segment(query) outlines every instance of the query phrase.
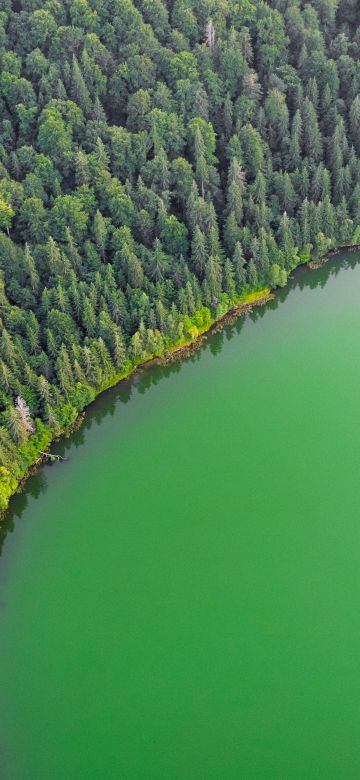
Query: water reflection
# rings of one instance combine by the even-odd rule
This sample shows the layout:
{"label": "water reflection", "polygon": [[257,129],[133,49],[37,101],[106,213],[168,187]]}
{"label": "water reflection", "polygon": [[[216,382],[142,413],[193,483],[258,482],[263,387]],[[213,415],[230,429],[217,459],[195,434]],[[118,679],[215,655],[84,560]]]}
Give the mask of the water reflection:
{"label": "water reflection", "polygon": [[[26,482],[22,491],[18,493],[12,498],[9,511],[7,512],[5,520],[0,523],[0,556],[7,535],[13,532],[15,527],[15,520],[20,519],[28,504],[29,497],[37,499],[47,491],[47,474],[45,468],[42,468]],[[59,467],[59,464],[52,464],[47,467]]]}
{"label": "water reflection", "polygon": [[[84,445],[87,431],[95,425],[100,425],[103,419],[109,415],[114,416],[118,403],[127,404],[134,393],[145,394],[151,387],[183,370],[184,360],[189,361],[194,364],[200,360],[202,352],[206,349],[215,359],[220,354],[225,340],[230,341],[240,333],[245,323],[245,317],[235,317],[233,321],[227,322],[225,326],[208,336],[195,351],[181,360],[175,361],[165,366],[151,364],[143,367],[133,376],[99,396],[87,410],[82,425],[67,439],[63,439],[52,446],[53,451],[64,457],[71,446],[80,447]],[[353,269],[360,261],[360,251],[340,252],[321,268],[314,270],[303,267],[296,269],[286,287],[277,291],[273,298],[264,306],[254,308],[248,316],[254,323],[279,307],[294,290],[314,289],[319,287],[323,288],[331,276],[337,276],[343,269]],[[45,465],[27,481],[24,491],[13,497],[6,518],[0,525],[0,555],[7,535],[14,531],[16,521],[20,519],[27,506],[29,497],[36,500],[44,494],[47,488],[48,468],[64,468],[63,464],[54,463]]]}

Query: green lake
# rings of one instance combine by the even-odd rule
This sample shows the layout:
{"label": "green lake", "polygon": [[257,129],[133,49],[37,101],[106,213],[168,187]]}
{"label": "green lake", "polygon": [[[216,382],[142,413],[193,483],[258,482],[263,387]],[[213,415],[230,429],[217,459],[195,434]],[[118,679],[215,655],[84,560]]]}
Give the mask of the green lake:
{"label": "green lake", "polygon": [[8,780],[359,780],[360,768],[360,253],[336,257],[320,270],[298,269],[289,285],[267,305],[208,338],[204,346],[189,359],[166,368],[152,366],[100,397],[87,413],[83,427],[53,450],[68,457],[67,463],[43,467],[14,501],[1,529],[0,590],[0,709],[1,713],[0,778]]}

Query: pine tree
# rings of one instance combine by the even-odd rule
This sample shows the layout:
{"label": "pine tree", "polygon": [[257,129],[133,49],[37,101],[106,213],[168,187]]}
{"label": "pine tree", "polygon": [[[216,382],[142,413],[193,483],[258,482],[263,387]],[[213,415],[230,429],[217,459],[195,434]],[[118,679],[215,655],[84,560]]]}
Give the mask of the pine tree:
{"label": "pine tree", "polygon": [[360,96],[356,95],[351,105],[350,110],[350,122],[352,138],[353,142],[358,153],[360,153]]}
{"label": "pine tree", "polygon": [[210,256],[206,264],[204,281],[206,282],[208,294],[207,299],[208,304],[213,305],[217,303],[219,299],[221,291],[221,268],[219,259],[213,256]]}
{"label": "pine tree", "polygon": [[252,288],[256,288],[258,285],[258,277],[255,263],[254,258],[251,258],[248,267],[248,281],[250,285]]}
{"label": "pine tree", "polygon": [[71,94],[74,101],[79,104],[86,115],[90,114],[91,104],[89,92],[84,80],[79,64],[75,55],[73,55],[72,66],[72,77]]}
{"label": "pine tree", "polygon": [[73,384],[74,380],[73,373],[69,356],[68,352],[63,343],[59,352],[58,357],[56,361],[56,369],[59,385],[67,399],[69,397],[69,393]]}
{"label": "pine tree", "polygon": [[232,264],[230,259],[226,258],[224,266],[224,281],[223,286],[231,301],[235,296],[235,287],[234,272]]}
{"label": "pine tree", "polygon": [[123,336],[120,329],[114,329],[113,341],[114,339],[113,348],[113,354],[114,364],[117,371],[123,371],[125,367],[127,357],[126,354],[126,350]]}
{"label": "pine tree", "polygon": [[320,160],[322,153],[322,142],[321,135],[318,124],[316,112],[314,106],[309,98],[305,98],[303,105],[302,121],[303,125],[303,146],[305,153],[312,161],[317,162]]}
{"label": "pine tree", "polygon": [[206,263],[208,258],[208,252],[207,252],[205,236],[198,226],[195,226],[193,239],[192,242],[192,265],[198,277],[202,279],[204,275]]}
{"label": "pine tree", "polygon": [[234,157],[231,161],[229,169],[228,180],[227,205],[229,213],[234,213],[238,225],[241,227],[243,215],[243,199],[245,187],[245,175],[238,160]]}
{"label": "pine tree", "polygon": [[103,260],[105,260],[108,229],[106,220],[98,209],[95,214],[94,219],[94,234],[96,246]]}
{"label": "pine tree", "polygon": [[26,242],[24,250],[24,263],[27,275],[28,275],[30,286],[33,292],[36,293],[39,287],[39,275],[36,269],[35,263],[29,246]]}

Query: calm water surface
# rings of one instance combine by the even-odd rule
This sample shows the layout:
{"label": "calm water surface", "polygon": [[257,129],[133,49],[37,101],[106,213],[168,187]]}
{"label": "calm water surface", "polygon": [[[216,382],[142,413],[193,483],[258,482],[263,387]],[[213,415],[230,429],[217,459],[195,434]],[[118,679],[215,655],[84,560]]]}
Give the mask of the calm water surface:
{"label": "calm water surface", "polygon": [[316,272],[300,270],[287,290],[254,315],[209,338],[205,347],[191,359],[167,369],[151,368],[99,399],[88,414],[83,428],[56,450],[68,456],[67,464],[46,467],[30,481],[24,494],[15,498],[10,516],[2,528],[3,544],[0,566],[0,709],[1,715],[0,774],[1,780],[353,780],[360,775],[360,258],[355,253]]}

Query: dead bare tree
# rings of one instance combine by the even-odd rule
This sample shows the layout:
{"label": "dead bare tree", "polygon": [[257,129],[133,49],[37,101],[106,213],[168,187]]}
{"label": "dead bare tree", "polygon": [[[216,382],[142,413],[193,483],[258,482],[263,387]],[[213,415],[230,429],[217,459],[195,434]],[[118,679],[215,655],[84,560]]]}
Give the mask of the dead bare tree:
{"label": "dead bare tree", "polygon": [[211,19],[210,19],[206,25],[206,29],[205,40],[210,49],[213,49],[215,45],[215,28],[213,23]]}
{"label": "dead bare tree", "polygon": [[20,414],[24,429],[29,433],[34,433],[35,430],[33,422],[32,422],[29,408],[24,399],[19,395],[16,400],[16,407]]}

